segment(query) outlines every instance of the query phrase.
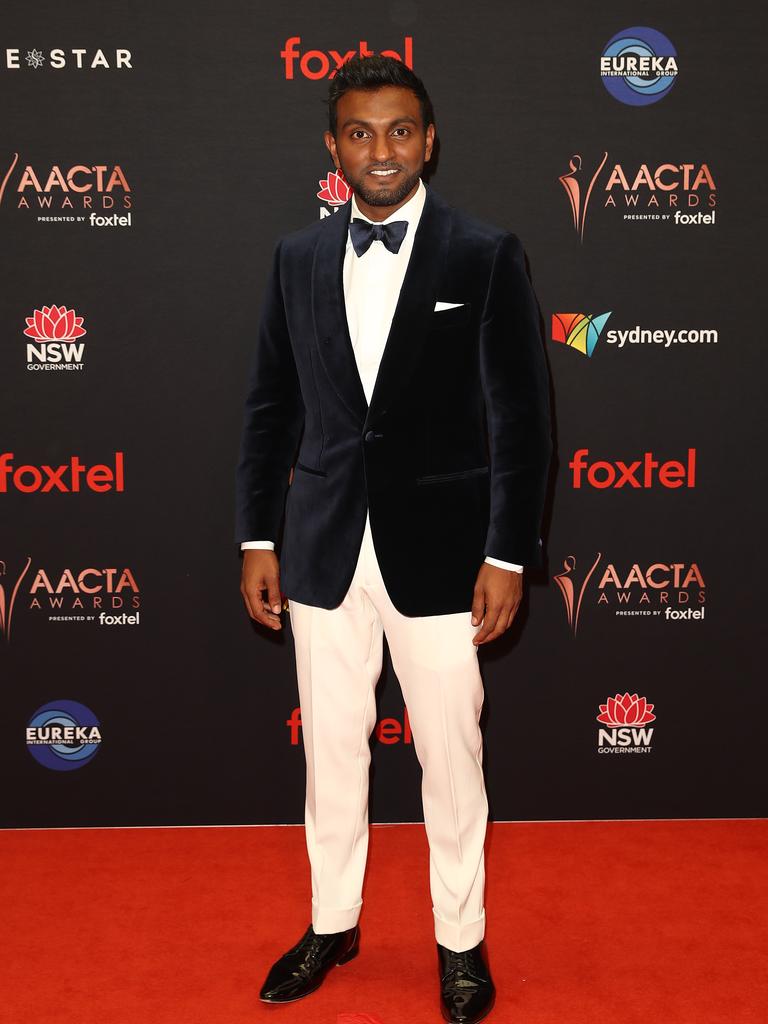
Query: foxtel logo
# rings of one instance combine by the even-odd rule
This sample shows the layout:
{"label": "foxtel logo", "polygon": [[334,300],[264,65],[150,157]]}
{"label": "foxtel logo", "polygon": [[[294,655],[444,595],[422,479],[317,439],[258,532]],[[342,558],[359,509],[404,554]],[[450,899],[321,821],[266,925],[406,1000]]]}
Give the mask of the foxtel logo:
{"label": "foxtel logo", "polygon": [[[399,743],[412,744],[412,733],[407,708],[403,708],[403,723],[395,718],[384,718],[377,722],[374,731],[375,739],[385,745],[390,745]],[[290,716],[285,723],[289,731],[291,745],[295,746],[299,744],[300,731],[302,727],[301,707],[295,707],[292,711]]]}
{"label": "foxtel logo", "polygon": [[[295,36],[287,39],[280,54],[284,62],[284,73],[287,80],[294,80],[294,64],[298,58],[300,74],[305,78],[312,80],[329,79],[335,77],[337,70],[348,60],[356,56],[369,57],[374,55],[374,51],[369,50],[365,40],[359,41],[359,49],[352,49],[342,54],[338,51],[309,50],[300,55],[298,47],[301,42],[301,37]],[[405,36],[403,44],[403,56],[393,50],[380,51],[380,55],[399,60],[412,70],[413,66],[413,37]]]}
{"label": "foxtel logo", "polygon": [[581,488],[584,478],[587,485],[597,489],[620,488],[627,486],[637,489],[651,488],[657,483],[666,488],[675,489],[682,487],[694,488],[696,471],[696,448],[689,448],[686,462],[671,460],[660,462],[654,459],[652,451],[644,453],[643,458],[629,463],[621,461],[611,462],[601,460],[588,463],[589,449],[577,449],[569,466],[572,471],[572,486],[577,489]]}
{"label": "foxtel logo", "polygon": [[66,493],[75,493],[86,489],[98,492],[114,490],[124,492],[124,452],[114,452],[114,466],[99,464],[88,467],[76,456],[72,456],[69,462],[57,467],[46,465],[37,466],[27,464],[13,467],[14,453],[0,453],[0,493],[7,493],[10,489],[24,493],[59,491]]}

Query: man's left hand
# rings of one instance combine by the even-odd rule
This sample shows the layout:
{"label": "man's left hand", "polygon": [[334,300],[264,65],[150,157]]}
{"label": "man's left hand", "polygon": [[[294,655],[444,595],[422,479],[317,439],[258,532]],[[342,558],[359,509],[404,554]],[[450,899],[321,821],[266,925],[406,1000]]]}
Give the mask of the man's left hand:
{"label": "man's left hand", "polygon": [[478,645],[492,641],[502,635],[512,624],[522,599],[522,573],[497,567],[485,561],[479,570],[475,586],[472,607],[472,622],[474,626],[482,621],[482,625],[473,639],[473,644]]}

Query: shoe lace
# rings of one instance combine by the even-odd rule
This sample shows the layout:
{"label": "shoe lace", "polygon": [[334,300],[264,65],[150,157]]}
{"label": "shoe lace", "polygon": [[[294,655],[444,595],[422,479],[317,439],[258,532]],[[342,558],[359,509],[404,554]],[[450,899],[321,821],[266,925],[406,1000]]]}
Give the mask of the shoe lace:
{"label": "shoe lace", "polygon": [[466,987],[474,982],[483,980],[482,975],[482,963],[477,954],[476,950],[472,949],[460,952],[450,951],[444,974],[443,980],[459,987]]}

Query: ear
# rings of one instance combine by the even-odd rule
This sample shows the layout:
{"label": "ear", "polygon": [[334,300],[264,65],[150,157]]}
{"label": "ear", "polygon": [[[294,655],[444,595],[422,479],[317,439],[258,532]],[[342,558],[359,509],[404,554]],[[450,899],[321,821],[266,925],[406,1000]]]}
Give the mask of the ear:
{"label": "ear", "polygon": [[427,127],[425,134],[426,135],[425,154],[424,161],[425,163],[430,160],[433,148],[436,132],[435,125],[431,123]]}
{"label": "ear", "polygon": [[324,142],[333,160],[334,164],[337,169],[340,169],[340,163],[338,158],[335,138],[330,131],[324,131]]}

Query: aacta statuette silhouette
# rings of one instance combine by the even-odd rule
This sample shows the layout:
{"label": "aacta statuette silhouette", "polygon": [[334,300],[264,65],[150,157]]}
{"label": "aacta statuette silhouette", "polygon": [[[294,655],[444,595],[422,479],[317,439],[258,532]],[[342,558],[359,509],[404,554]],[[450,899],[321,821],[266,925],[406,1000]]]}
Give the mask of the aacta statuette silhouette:
{"label": "aacta statuette silhouette", "polygon": [[583,243],[586,213],[591,193],[597,178],[607,159],[607,150],[590,181],[586,193],[582,195],[582,158],[580,154],[574,154],[569,161],[569,172],[558,178],[566,192],[571,206],[574,227]]}
{"label": "aacta statuette silhouette", "polygon": [[588,583],[596,568],[601,558],[601,553],[598,553],[594,562],[582,583],[577,595],[572,574],[577,566],[575,556],[569,555],[564,560],[564,572],[552,576],[560,590],[565,604],[568,623],[575,637],[576,636],[581,605],[583,596]]}
{"label": "aacta statuette silhouette", "polygon": [[[28,555],[26,564],[17,579],[9,596],[6,592],[5,584],[0,578],[0,636],[5,636],[6,642],[10,643],[10,634],[12,614],[15,601],[21,583],[31,564],[31,557]],[[0,560],[0,577],[4,577],[8,574],[5,561]]]}

